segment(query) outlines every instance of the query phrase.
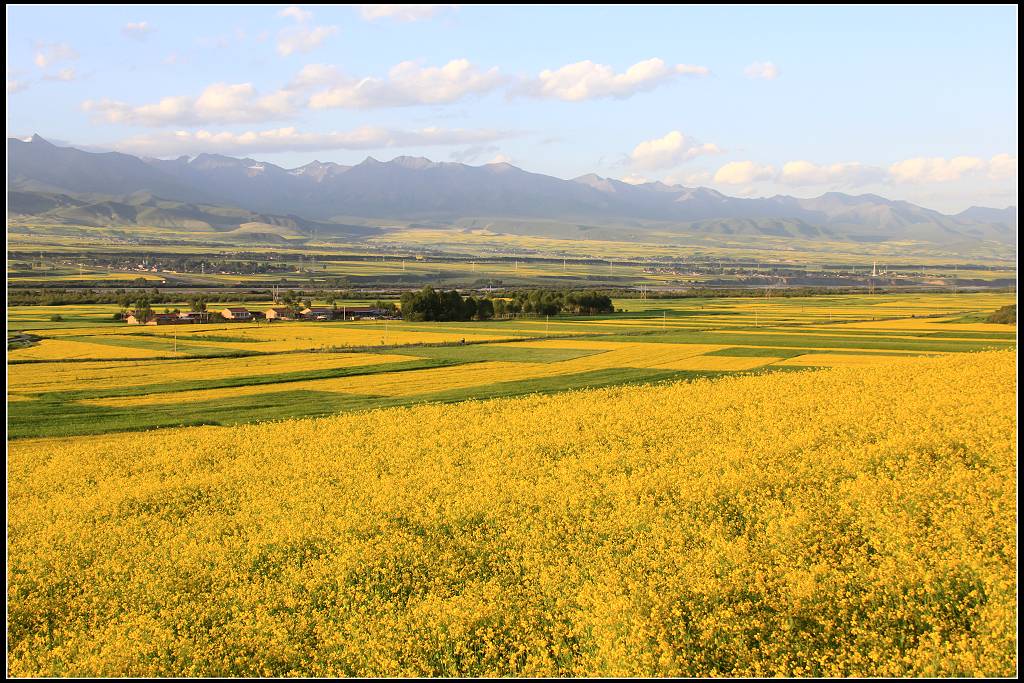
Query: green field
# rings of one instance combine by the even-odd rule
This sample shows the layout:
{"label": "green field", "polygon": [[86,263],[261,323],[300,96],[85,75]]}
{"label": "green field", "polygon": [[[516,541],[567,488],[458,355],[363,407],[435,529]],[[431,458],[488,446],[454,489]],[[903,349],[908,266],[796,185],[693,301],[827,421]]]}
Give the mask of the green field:
{"label": "green field", "polygon": [[8,353],[8,428],[10,437],[68,436],[197,424],[234,424],[384,407],[693,378],[743,372],[797,371],[808,368],[906,361],[918,356],[1016,347],[1016,327],[978,322],[985,314],[1013,300],[1006,294],[921,294],[792,298],[735,298],[615,301],[619,313],[596,317],[523,318],[465,323],[408,323],[400,321],[251,323],[131,327],[112,321],[113,306],[18,307],[8,310],[9,329],[34,336],[35,342]]}

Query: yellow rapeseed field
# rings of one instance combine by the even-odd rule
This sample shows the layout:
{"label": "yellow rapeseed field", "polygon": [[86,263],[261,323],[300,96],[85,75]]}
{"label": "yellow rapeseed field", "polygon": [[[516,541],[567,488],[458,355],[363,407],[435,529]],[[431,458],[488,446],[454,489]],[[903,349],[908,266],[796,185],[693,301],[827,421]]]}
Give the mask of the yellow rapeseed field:
{"label": "yellow rapeseed field", "polygon": [[902,357],[889,355],[873,354],[810,353],[778,361],[776,365],[791,366],[832,367],[859,367],[867,365],[892,364],[902,362],[915,362],[915,357]]}
{"label": "yellow rapeseed field", "polygon": [[375,411],[320,419],[8,443],[8,668],[14,676],[353,676],[596,675],[609,676],[1012,676],[1016,670],[1016,352],[992,351],[889,364]]}
{"label": "yellow rapeseed field", "polygon": [[409,361],[411,357],[392,354],[372,353],[286,353],[238,358],[186,359],[138,363],[112,362],[48,363],[42,371],[38,364],[17,364],[8,367],[8,387],[10,391],[29,393],[74,390],[89,390],[190,381],[196,381],[319,370]]}
{"label": "yellow rapeseed field", "polygon": [[60,361],[85,358],[92,359],[142,359],[162,357],[183,356],[184,352],[175,352],[171,349],[165,350],[119,346],[64,339],[43,339],[34,345],[8,351],[8,358],[15,360],[41,360]]}
{"label": "yellow rapeseed field", "polygon": [[[675,367],[683,359],[727,347],[718,345],[680,344],[605,343],[607,351],[562,361],[549,363],[533,362],[492,361],[468,364],[455,369],[442,367],[410,371],[280,383],[274,388],[257,385],[148,394],[144,396],[86,399],[82,403],[103,407],[123,407],[209,401],[289,390],[300,386],[302,390],[378,396],[412,396],[491,384],[617,368],[635,368],[658,367],[666,369],[687,369]],[[722,369],[744,369],[767,363],[770,359],[751,365],[748,358],[746,363],[734,363],[735,367]],[[412,356],[382,355],[380,363],[401,359],[412,360]],[[715,368],[726,364],[710,361]],[[694,368],[703,369],[697,361]],[[558,348],[553,345],[539,348]]]}

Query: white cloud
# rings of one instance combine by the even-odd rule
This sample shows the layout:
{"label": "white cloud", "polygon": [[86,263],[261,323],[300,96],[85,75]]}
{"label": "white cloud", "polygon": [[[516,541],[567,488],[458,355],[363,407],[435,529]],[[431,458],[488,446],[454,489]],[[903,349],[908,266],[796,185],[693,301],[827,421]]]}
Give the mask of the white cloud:
{"label": "white cloud", "polygon": [[517,92],[528,96],[559,99],[566,101],[581,101],[598,98],[626,99],[639,92],[651,90],[681,75],[707,76],[710,72],[706,67],[679,64],[672,67],[657,57],[634,64],[622,73],[617,74],[612,67],[587,60],[564,66],[556,70],[543,70],[536,79],[522,83]]}
{"label": "white cloud", "polygon": [[308,65],[300,73],[296,81],[309,83],[334,79],[340,81],[332,88],[313,94],[309,102],[311,108],[364,108],[452,103],[469,95],[482,94],[492,90],[506,81],[496,67],[483,71],[464,59],[451,61],[443,67],[423,67],[412,61],[401,62],[390,70],[387,79],[368,77],[359,79],[343,76],[337,69],[323,65]]}
{"label": "white cloud", "polygon": [[8,78],[6,84],[6,90],[7,94],[11,94],[24,91],[30,87],[30,83],[27,81],[14,78]]}
{"label": "white cloud", "polygon": [[434,127],[411,130],[398,130],[379,127],[362,127],[351,131],[323,133],[303,133],[292,127],[243,132],[180,131],[134,137],[113,145],[117,149],[131,153],[155,156],[172,156],[210,152],[229,154],[242,154],[332,150],[337,149],[360,150],[406,147],[463,145],[482,144],[514,136],[514,132],[480,129],[443,129]]}
{"label": "white cloud", "polygon": [[283,56],[287,56],[297,53],[305,53],[314,50],[329,37],[338,32],[337,26],[310,26],[307,22],[311,21],[313,13],[291,5],[278,13],[280,17],[293,19],[298,25],[289,28],[283,29],[278,33],[277,52]]}
{"label": "white cloud", "polygon": [[122,32],[125,36],[139,40],[145,40],[155,29],[146,21],[130,22],[122,27]]}
{"label": "white cloud", "polygon": [[700,185],[705,185],[712,180],[712,175],[708,170],[670,173],[664,176],[659,180],[650,178],[636,173],[630,174],[620,178],[622,182],[635,185],[659,182],[670,186],[681,185],[690,187]]}
{"label": "white cloud", "polygon": [[728,163],[719,168],[713,178],[716,183],[735,185],[745,185],[757,181],[773,179],[776,173],[775,168],[769,165],[761,165],[751,161],[738,161]]}
{"label": "white cloud", "polygon": [[44,69],[55,64],[66,61],[72,61],[78,59],[78,54],[68,43],[56,43],[52,44],[38,43],[34,60],[37,67]]}
{"label": "white cloud", "polygon": [[320,45],[324,40],[337,32],[337,26],[323,26],[309,27],[300,26],[280,31],[278,36],[277,49],[279,54],[286,56],[296,53],[304,53],[312,51]]}
{"label": "white cloud", "polygon": [[498,153],[492,159],[486,163],[489,164],[514,164],[512,157],[502,153]]}
{"label": "white cloud", "polygon": [[370,21],[384,18],[409,23],[429,19],[444,11],[456,9],[459,5],[449,4],[364,4],[358,6],[359,12],[363,19]]}
{"label": "white cloud", "polygon": [[824,185],[829,184],[851,186],[865,185],[883,181],[886,176],[886,171],[880,168],[867,166],[858,162],[837,163],[829,165],[819,165],[803,160],[786,162],[783,167],[778,181],[790,186]]}
{"label": "white cloud", "polygon": [[991,180],[1016,179],[1017,175],[1017,157],[1005,153],[994,156],[990,161],[988,167],[988,175]]}
{"label": "white cloud", "polygon": [[291,18],[300,23],[310,20],[313,16],[312,12],[304,10],[297,6],[291,6],[281,10],[277,15],[284,18]]}
{"label": "white cloud", "polygon": [[44,76],[45,80],[53,81],[68,82],[76,80],[77,74],[74,68],[70,67],[66,67],[59,70],[54,73],[48,74]]}
{"label": "white cloud", "polygon": [[291,89],[302,89],[338,83],[344,81],[346,77],[338,67],[333,65],[312,63],[304,66],[299,71],[288,87]]}
{"label": "white cloud", "polygon": [[705,185],[711,182],[714,176],[708,171],[702,170],[691,172],[670,174],[663,178],[663,182],[669,185],[675,185],[694,186]]}
{"label": "white cloud", "polygon": [[975,157],[959,156],[948,160],[942,157],[909,159],[897,162],[891,165],[889,169],[891,178],[897,183],[912,183],[943,182],[956,181],[966,174],[984,170],[986,163],[983,159]]}
{"label": "white cloud", "polygon": [[780,75],[780,71],[777,66],[770,62],[754,62],[745,68],[744,73],[748,78],[755,79],[774,80]]}
{"label": "white cloud", "polygon": [[454,151],[450,154],[450,158],[454,161],[461,163],[469,163],[476,160],[482,156],[490,154],[496,154],[500,152],[499,146],[487,144],[489,145],[473,145],[461,150]]}
{"label": "white cloud", "polygon": [[180,125],[197,125],[213,123],[242,123],[284,119],[295,114],[299,96],[292,91],[282,90],[261,97],[251,83],[231,84],[217,83],[207,87],[198,97],[180,96],[165,97],[156,103],[138,106],[106,99],[96,101],[88,100],[82,103],[83,110],[92,113],[99,120],[107,123],[149,126]]}
{"label": "white cloud", "polygon": [[672,131],[661,138],[644,141],[636,146],[630,156],[631,163],[634,167],[642,169],[658,169],[674,167],[697,156],[722,153],[716,144],[708,143],[699,143],[677,131]]}

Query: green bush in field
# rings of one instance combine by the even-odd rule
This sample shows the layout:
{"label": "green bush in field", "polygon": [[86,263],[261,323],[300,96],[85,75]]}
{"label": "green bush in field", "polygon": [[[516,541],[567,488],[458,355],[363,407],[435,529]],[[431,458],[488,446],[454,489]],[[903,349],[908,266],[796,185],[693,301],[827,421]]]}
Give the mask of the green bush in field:
{"label": "green bush in field", "polygon": [[1004,306],[994,312],[987,318],[987,322],[1005,324],[1016,324],[1017,320],[1016,311],[1016,304],[1013,304]]}

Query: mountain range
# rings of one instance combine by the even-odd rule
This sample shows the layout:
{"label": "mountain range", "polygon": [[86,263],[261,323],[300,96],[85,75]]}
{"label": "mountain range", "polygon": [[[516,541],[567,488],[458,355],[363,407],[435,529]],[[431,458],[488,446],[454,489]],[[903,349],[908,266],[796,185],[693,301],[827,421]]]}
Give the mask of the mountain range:
{"label": "mountain range", "polygon": [[562,237],[581,237],[583,227],[654,234],[672,233],[732,237],[752,235],[809,240],[836,240],[860,242],[913,241],[947,245],[984,241],[1016,245],[1016,208],[972,207],[954,216],[870,194],[854,196],[833,191],[811,199],[779,195],[766,198],[736,198],[705,187],[691,188],[660,183],[632,184],[591,174],[569,180],[528,172],[504,162],[476,166],[403,156],[384,163],[371,157],[353,167],[318,160],[292,170],[254,159],[209,154],[173,159],[143,158],[117,152],[99,153],[55,146],[37,135],[28,140],[8,138],[8,215],[35,217],[47,222],[87,225],[139,225],[202,229],[244,230],[244,226],[275,226],[298,234],[357,234],[375,221],[438,226],[494,220],[522,229]]}

